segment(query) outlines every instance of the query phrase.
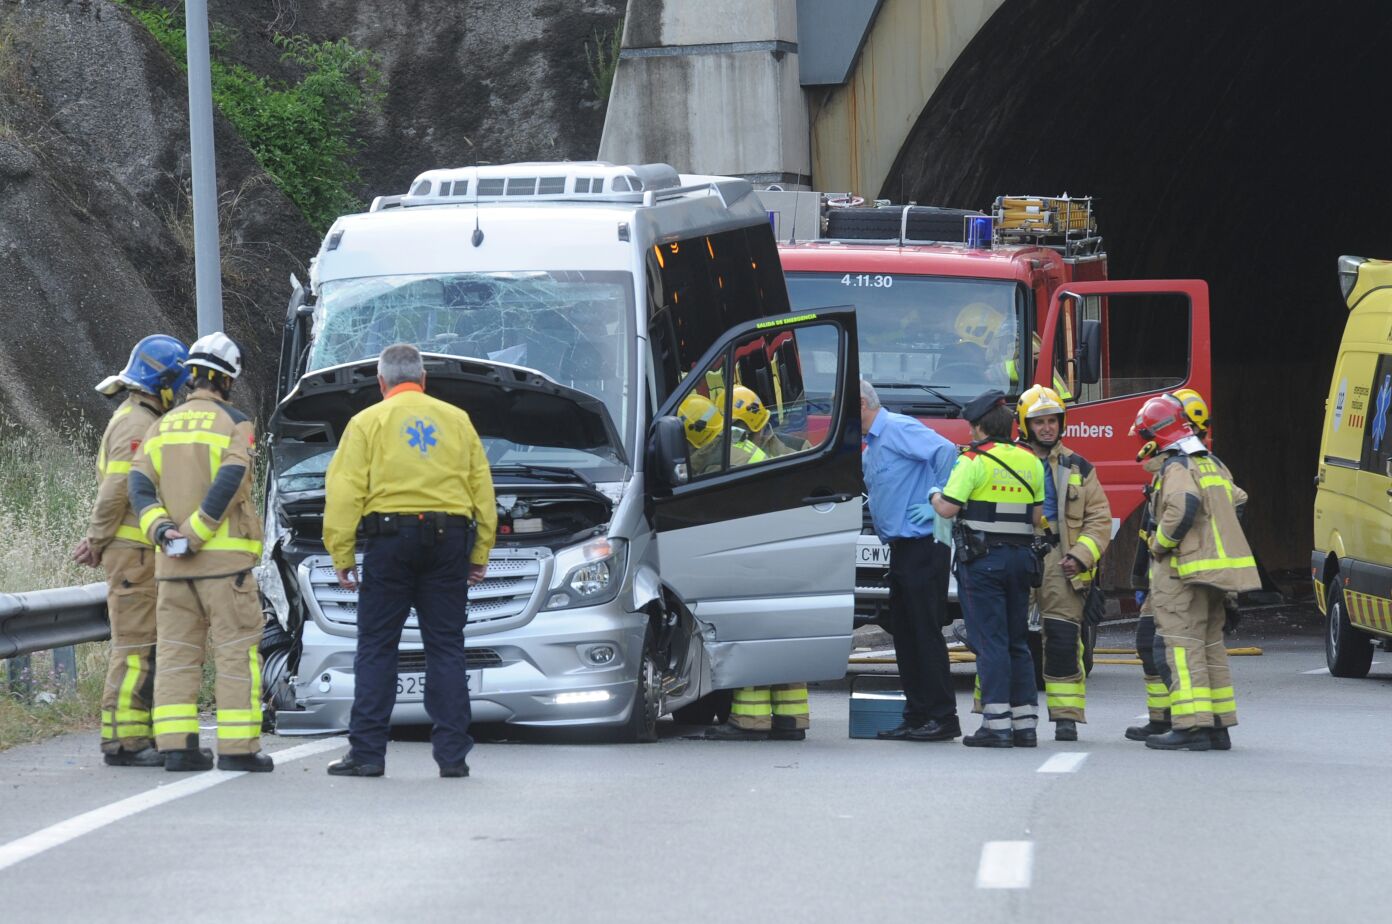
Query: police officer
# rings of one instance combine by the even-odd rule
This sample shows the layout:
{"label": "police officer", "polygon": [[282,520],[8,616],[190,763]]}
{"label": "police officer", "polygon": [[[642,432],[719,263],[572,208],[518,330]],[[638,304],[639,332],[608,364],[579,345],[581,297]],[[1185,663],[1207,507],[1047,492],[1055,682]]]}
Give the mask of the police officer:
{"label": "police officer", "polygon": [[[1124,734],[1127,739],[1144,742],[1151,735],[1163,734],[1171,729],[1168,688],[1162,678],[1155,656],[1155,622],[1149,594],[1142,592],[1149,588],[1150,553],[1147,545],[1156,525],[1149,518],[1149,500],[1158,484],[1158,479],[1153,479],[1145,490],[1146,504],[1143,508],[1141,527],[1132,573],[1132,586],[1137,589],[1140,606],[1136,638],[1136,649],[1143,668],[1143,678],[1146,690],[1148,721],[1143,725],[1129,726]],[[1185,388],[1172,392],[1183,407],[1185,416],[1201,441],[1207,442],[1210,416],[1207,404],[1197,391]],[[1138,462],[1144,462],[1155,454],[1155,443],[1151,441],[1146,443],[1136,457]],[[1233,618],[1233,610],[1228,606],[1230,623]]]}
{"label": "police officer", "polygon": [[199,747],[198,695],[202,683],[206,644],[211,636],[216,672],[218,769],[269,773],[275,765],[261,750],[262,699],[259,643],[264,619],[253,569],[262,552],[262,526],[252,496],[255,439],[253,421],[229,403],[230,390],[242,371],[241,350],[222,332],[204,336],[191,345],[187,362],[193,394],[150,427],[135,459],[128,484],[132,506],[139,514],[140,529],[161,548],[156,561],[158,635],[153,730],[168,771],[210,770],[212,753]]}
{"label": "police officer", "polygon": [[1260,580],[1252,553],[1239,524],[1239,509],[1247,499],[1224,465],[1208,451],[1187,420],[1181,401],[1170,394],[1150,399],[1140,408],[1131,433],[1155,444],[1156,454],[1145,466],[1157,476],[1157,486],[1147,505],[1155,528],[1149,540],[1151,595],[1156,627],[1156,661],[1168,688],[1172,729],[1146,738],[1148,748],[1164,750],[1227,750],[1232,746],[1228,729],[1236,723],[1235,701],[1223,632],[1225,595],[1259,588]]}
{"label": "police officer", "polygon": [[1033,452],[1011,442],[1013,415],[1002,392],[989,390],[970,401],[961,411],[972,427],[973,442],[964,450],[945,487],[931,495],[933,506],[942,517],[958,516],[956,571],[964,621],[976,652],[983,723],[963,744],[976,747],[1036,746],[1037,699],[1035,669],[1028,643],[1029,591],[1040,566],[1031,544],[1045,490],[1043,465]]}
{"label": "police officer", "polygon": [[1021,439],[1044,462],[1045,472],[1042,535],[1050,547],[1043,561],[1042,582],[1036,593],[1041,616],[1042,640],[1046,701],[1050,720],[1055,723],[1055,740],[1077,741],[1077,723],[1085,721],[1086,692],[1082,642],[1084,597],[1095,581],[1097,564],[1111,539],[1111,509],[1094,467],[1082,456],[1069,450],[1061,441],[1066,415],[1064,402],[1052,388],[1035,385],[1021,394],[1017,409]]}
{"label": "police officer", "polygon": [[[730,716],[726,723],[707,730],[704,737],[713,740],[804,740],[811,721],[807,683],[786,683],[742,688],[734,691]],[[742,464],[784,456],[801,450],[790,447],[774,434],[769,425],[771,414],[756,393],[748,387],[737,385],[732,392],[732,416],[745,428],[745,435],[732,446],[732,458],[749,456]]]}
{"label": "police officer", "polygon": [[167,335],[152,335],[136,344],[124,369],[95,386],[99,394],[124,397],[105,428],[97,459],[99,488],[86,535],[73,552],[74,561],[105,568],[112,643],[101,709],[101,746],[107,766],[162,767],[164,760],[153,744],[150,717],[154,680],[156,633],[155,553],[152,543],[140,529],[128,499],[127,480],[135,454],[151,425],[167,411],[189,376],[183,365],[188,351],[182,342]]}
{"label": "police officer", "polygon": [[468,587],[484,580],[496,532],[496,504],[489,465],[481,442],[466,411],[424,394],[426,375],[418,348],[400,342],[383,350],[377,368],[382,401],[351,418],[327,472],[324,541],[343,589],[359,590],[355,543],[360,522],[366,538],[359,596],[354,704],[351,710],[348,755],[328,766],[330,775],[374,777],[383,776],[391,713],[396,699],[398,649],[404,623],[414,605],[427,660],[425,707],[431,719],[433,752],[441,777],[468,777],[466,758],[474,743],[468,732],[471,717],[464,639]]}

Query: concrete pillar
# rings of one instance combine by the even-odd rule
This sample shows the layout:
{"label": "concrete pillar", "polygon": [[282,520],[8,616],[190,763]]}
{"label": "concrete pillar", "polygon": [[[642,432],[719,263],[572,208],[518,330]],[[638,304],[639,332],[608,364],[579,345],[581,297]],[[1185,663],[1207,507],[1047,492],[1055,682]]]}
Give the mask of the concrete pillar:
{"label": "concrete pillar", "polygon": [[667,162],[682,172],[741,176],[759,186],[776,182],[787,188],[809,188],[811,168],[806,102],[799,81],[796,0],[628,0],[622,51],[614,79],[598,158],[617,163]]}

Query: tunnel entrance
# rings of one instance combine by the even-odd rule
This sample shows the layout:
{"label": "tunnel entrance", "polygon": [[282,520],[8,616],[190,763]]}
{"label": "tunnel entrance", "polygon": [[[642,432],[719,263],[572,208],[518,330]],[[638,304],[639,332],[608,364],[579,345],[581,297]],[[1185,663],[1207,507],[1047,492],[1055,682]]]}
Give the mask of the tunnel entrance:
{"label": "tunnel entrance", "polygon": [[1334,269],[1340,253],[1392,259],[1392,170],[1388,169],[1392,127],[1379,109],[1390,71],[1385,61],[1392,20],[1377,2],[1329,2],[1316,7],[1252,2],[1120,4],[1106,0],[1007,0],[960,56],[920,116],[880,194],[895,200],[984,209],[997,194],[1062,193],[1096,196],[1112,278],[1201,277],[1211,287],[1216,450],[1252,495],[1245,526],[1266,568],[1307,570],[1312,538],[1313,486],[1324,406],[1337,347],[1347,316]]}

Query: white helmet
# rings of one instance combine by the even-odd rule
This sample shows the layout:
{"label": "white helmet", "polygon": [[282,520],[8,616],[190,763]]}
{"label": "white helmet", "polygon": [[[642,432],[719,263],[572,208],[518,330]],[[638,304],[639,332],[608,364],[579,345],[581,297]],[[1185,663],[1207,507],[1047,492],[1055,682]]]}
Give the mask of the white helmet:
{"label": "white helmet", "polygon": [[198,367],[220,373],[229,379],[236,380],[242,371],[242,357],[241,350],[234,341],[221,331],[202,336],[191,345],[186,365]]}

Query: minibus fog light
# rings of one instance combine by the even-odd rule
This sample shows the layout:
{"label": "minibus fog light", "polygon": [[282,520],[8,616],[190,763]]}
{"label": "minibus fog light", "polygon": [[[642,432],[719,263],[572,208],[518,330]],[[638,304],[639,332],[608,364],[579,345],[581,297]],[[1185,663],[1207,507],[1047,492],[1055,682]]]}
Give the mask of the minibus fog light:
{"label": "minibus fog light", "polygon": [[598,645],[591,648],[586,652],[586,656],[590,662],[596,665],[602,665],[607,664],[613,661],[616,655],[615,647],[608,645]]}

